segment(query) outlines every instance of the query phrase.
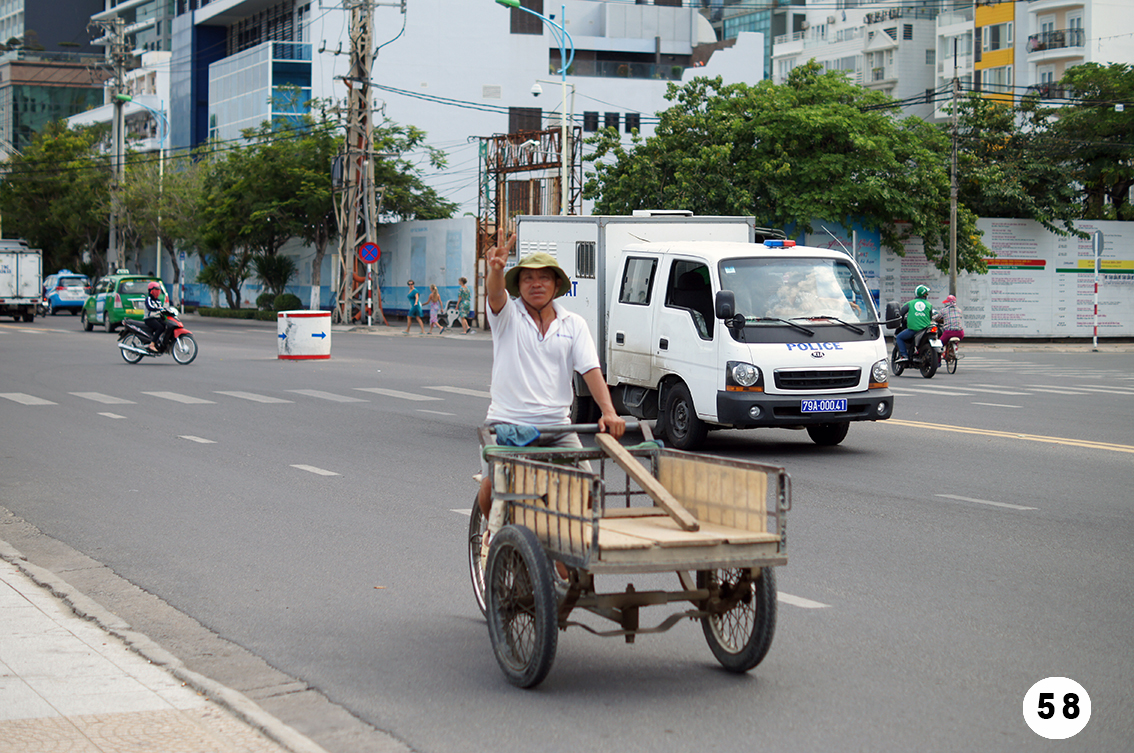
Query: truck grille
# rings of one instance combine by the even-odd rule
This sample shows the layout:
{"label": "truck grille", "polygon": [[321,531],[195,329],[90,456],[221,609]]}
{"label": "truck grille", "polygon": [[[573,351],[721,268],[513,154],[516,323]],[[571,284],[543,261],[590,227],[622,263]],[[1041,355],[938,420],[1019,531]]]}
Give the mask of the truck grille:
{"label": "truck grille", "polygon": [[861,372],[861,368],[851,368],[834,370],[802,370],[782,371],[778,370],[774,373],[776,388],[786,390],[818,391],[853,388],[858,386]]}

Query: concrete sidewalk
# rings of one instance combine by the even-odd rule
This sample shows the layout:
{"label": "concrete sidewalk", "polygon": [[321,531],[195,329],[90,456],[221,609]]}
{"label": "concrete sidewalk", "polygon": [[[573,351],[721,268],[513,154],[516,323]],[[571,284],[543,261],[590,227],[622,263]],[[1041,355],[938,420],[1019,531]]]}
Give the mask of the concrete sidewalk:
{"label": "concrete sidewalk", "polygon": [[[50,573],[31,564],[7,544],[0,541],[0,753],[35,753],[39,751],[97,753],[192,751],[198,753],[325,753],[321,747],[271,716],[242,695],[186,669],[177,659]],[[130,644],[99,626],[109,625]],[[80,618],[75,611],[90,615],[92,620]]]}

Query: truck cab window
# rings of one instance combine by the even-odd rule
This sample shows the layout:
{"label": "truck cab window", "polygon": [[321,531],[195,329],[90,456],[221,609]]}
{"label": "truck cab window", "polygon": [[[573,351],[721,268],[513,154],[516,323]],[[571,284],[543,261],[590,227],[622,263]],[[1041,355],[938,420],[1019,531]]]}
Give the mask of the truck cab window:
{"label": "truck cab window", "polygon": [[627,259],[624,269],[619,292],[619,303],[638,305],[648,305],[651,299],[652,285],[657,264],[657,259],[632,257]]}
{"label": "truck cab window", "polygon": [[676,260],[671,268],[667,287],[666,306],[683,309],[688,312],[701,339],[711,340],[713,336],[714,320],[713,302],[708,267],[702,263],[684,260]]}

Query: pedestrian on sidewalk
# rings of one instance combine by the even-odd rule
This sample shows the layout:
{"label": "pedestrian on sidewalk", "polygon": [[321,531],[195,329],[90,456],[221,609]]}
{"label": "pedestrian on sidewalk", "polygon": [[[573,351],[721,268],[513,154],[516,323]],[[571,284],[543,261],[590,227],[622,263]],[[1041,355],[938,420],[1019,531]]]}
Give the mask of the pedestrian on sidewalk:
{"label": "pedestrian on sidewalk", "polygon": [[427,303],[429,308],[430,326],[429,334],[433,334],[434,326],[439,329],[438,334],[443,334],[446,326],[439,324],[439,316],[441,311],[442,301],[438,290],[435,284],[430,284],[430,293],[427,299]]}
{"label": "pedestrian on sidewalk", "polygon": [[472,334],[474,330],[470,325],[468,321],[470,317],[471,307],[471,293],[467,285],[467,278],[461,276],[458,280],[460,287],[457,304],[457,316],[463,329],[462,334]]}
{"label": "pedestrian on sidewalk", "polygon": [[416,290],[414,281],[412,279],[407,282],[409,289],[407,297],[409,301],[410,305],[405,334],[409,334],[413,318],[416,318],[418,324],[422,334],[425,334],[423,319],[423,312],[420,297],[420,293]]}

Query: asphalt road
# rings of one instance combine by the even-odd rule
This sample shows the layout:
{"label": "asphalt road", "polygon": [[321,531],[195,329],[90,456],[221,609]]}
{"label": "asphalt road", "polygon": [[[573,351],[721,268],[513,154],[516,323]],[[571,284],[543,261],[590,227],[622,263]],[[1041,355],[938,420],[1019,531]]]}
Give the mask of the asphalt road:
{"label": "asphalt road", "polygon": [[[129,367],[118,355],[113,336],[79,331],[77,320],[56,316],[27,325],[0,323],[0,501],[14,516],[84,555],[361,719],[419,751],[735,750],[1125,750],[1134,736],[1133,582],[1134,498],[1128,483],[1134,451],[1134,353],[968,351],[957,372],[925,380],[910,371],[891,383],[899,397],[892,421],[854,425],[842,446],[819,449],[801,431],[721,432],[710,435],[709,452],[785,466],[794,478],[788,565],[776,573],[781,596],[776,637],[767,659],[749,675],[733,676],[719,669],[695,623],[628,644],[575,630],[561,634],[555,667],[539,689],[524,693],[504,683],[467,580],[464,545],[476,463],[474,429],[486,410],[491,345],[487,336],[407,337],[335,332],[330,362],[277,361],[274,324],[192,319],[201,355],[185,368],[166,358]],[[1091,694],[1093,713],[1083,732],[1061,744],[1040,739],[1024,723],[1021,704],[1030,685],[1051,675],[1073,678]],[[283,703],[269,709],[335,753],[368,749],[355,738],[340,737]],[[194,650],[172,621],[158,642]]]}

